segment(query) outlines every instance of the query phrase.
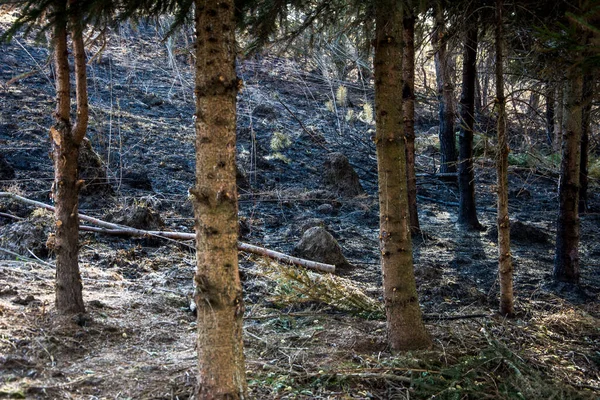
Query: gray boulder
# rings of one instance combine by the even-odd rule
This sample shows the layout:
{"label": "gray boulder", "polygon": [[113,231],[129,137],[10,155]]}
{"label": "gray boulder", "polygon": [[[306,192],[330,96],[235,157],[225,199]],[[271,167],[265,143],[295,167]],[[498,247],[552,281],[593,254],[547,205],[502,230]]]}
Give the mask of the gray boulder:
{"label": "gray boulder", "polygon": [[351,266],[342,253],[342,249],[334,237],[321,226],[316,226],[305,231],[300,241],[293,250],[292,254],[297,257],[304,258],[310,260],[334,265],[341,270]]}

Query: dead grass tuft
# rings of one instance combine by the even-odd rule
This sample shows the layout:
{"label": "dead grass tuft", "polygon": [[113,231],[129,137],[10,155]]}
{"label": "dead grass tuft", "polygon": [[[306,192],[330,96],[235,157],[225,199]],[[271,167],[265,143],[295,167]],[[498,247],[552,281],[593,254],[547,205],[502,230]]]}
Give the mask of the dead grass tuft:
{"label": "dead grass tuft", "polygon": [[365,315],[372,318],[382,316],[384,312],[382,304],[364,293],[357,285],[355,281],[343,278],[330,274],[319,274],[300,268],[288,266],[271,261],[261,260],[257,264],[263,276],[275,282],[276,286],[272,298],[274,302],[283,305],[313,301],[324,303],[335,308],[355,314]]}

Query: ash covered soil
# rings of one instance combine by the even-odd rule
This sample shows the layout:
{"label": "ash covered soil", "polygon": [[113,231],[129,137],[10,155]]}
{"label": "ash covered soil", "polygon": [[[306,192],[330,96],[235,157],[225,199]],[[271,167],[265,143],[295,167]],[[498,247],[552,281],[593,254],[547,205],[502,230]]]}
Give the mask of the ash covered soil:
{"label": "ash covered soil", "polygon": [[[508,397],[519,388],[523,398],[548,398],[549,392],[563,398],[597,398],[600,394],[600,251],[598,182],[592,182],[590,212],[581,216],[582,285],[577,287],[552,282],[555,223],[558,204],[556,170],[511,167],[510,177],[517,318],[498,318],[497,248],[495,244],[495,172],[493,156],[484,151],[476,159],[478,212],[486,232],[466,232],[455,225],[458,196],[457,185],[434,176],[437,155],[434,111],[418,108],[417,159],[420,222],[424,234],[414,238],[415,267],[420,300],[435,349],[393,356],[385,344],[385,321],[300,296],[290,301],[290,283],[256,258],[239,253],[246,305],[244,337],[250,394],[255,398],[450,398]],[[6,198],[0,198],[0,327],[0,398],[189,398],[195,382],[195,318],[188,308],[195,262],[193,244],[149,238],[111,237],[89,232],[81,232],[80,262],[88,317],[76,319],[59,318],[53,309],[53,254],[45,245],[52,222],[52,215]],[[238,98],[238,181],[242,241],[290,254],[306,229],[322,225],[337,239],[351,267],[343,271],[344,280],[373,299],[381,300],[381,277],[379,265],[377,179],[372,120],[362,104],[373,104],[372,85],[332,79],[311,60],[264,56],[240,61],[237,70],[245,85]],[[80,212],[106,220],[131,224],[143,228],[193,232],[193,213],[187,194],[194,181],[193,79],[187,34],[162,43],[164,26],[123,27],[109,36],[106,48],[89,66],[90,123],[87,135],[102,164],[91,154],[86,165],[88,187],[82,193]],[[55,101],[49,48],[28,38],[19,37],[0,48],[0,152],[3,159],[1,188],[48,204],[52,175],[48,136]],[[324,165],[334,152],[345,154],[358,175],[364,192],[353,196],[324,180]],[[335,100],[339,85],[348,88],[345,105]],[[512,147],[518,151],[520,144],[516,133]],[[95,175],[100,164],[108,175]],[[97,54],[99,46],[90,49],[89,58]],[[479,318],[445,319],[473,315]]]}

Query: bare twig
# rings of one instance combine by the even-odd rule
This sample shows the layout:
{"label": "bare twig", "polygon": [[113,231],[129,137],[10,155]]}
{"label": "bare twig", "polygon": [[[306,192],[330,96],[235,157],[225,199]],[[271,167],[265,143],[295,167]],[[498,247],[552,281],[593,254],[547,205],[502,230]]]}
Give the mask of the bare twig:
{"label": "bare twig", "polygon": [[278,96],[276,96],[276,97],[279,102],[286,110],[300,125],[303,130],[312,138],[314,143],[318,145],[325,150],[328,151],[328,149],[321,143],[321,139],[316,136],[315,135],[315,134],[308,130],[303,123]]}
{"label": "bare twig", "polygon": [[10,214],[6,213],[0,212],[0,216],[3,217],[9,218],[17,220],[23,220],[23,218]]}

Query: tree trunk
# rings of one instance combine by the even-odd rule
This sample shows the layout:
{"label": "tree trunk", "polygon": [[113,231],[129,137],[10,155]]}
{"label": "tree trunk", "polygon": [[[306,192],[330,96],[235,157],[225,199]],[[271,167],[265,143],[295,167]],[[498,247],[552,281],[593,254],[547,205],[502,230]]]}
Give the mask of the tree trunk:
{"label": "tree trunk", "polygon": [[410,222],[410,230],[413,235],[420,232],[417,203],[417,190],[415,170],[415,97],[414,89],[415,79],[414,69],[415,65],[414,31],[415,23],[415,15],[406,10],[404,11],[403,26],[404,52],[403,55],[403,88],[402,92],[404,113],[404,135],[406,139],[407,188]]}
{"label": "tree trunk", "polygon": [[477,44],[478,25],[476,15],[472,16],[467,24],[464,47],[462,78],[462,92],[460,102],[461,125],[459,139],[459,204],[458,223],[470,229],[481,229],[482,227],[477,218],[475,196],[475,182],[473,160],[473,148],[475,100]]}
{"label": "tree trunk", "polygon": [[562,80],[558,82],[555,91],[555,105],[554,112],[555,110],[554,129],[553,148],[555,152],[561,151],[561,145],[563,141],[564,127],[564,83]]}
{"label": "tree trunk", "polygon": [[363,82],[368,83],[372,76],[372,71],[368,67],[370,64],[372,52],[373,26],[373,22],[368,19],[366,19],[363,24],[363,31],[358,43],[357,44],[357,50],[360,61],[358,69],[359,77]]}
{"label": "tree trunk", "polygon": [[545,114],[546,120],[546,131],[548,144],[553,144],[555,139],[555,132],[554,134],[555,126],[555,90],[553,86],[548,82],[546,84],[546,110]]}
{"label": "tree trunk", "polygon": [[375,141],[377,153],[379,189],[380,221],[380,245],[383,276],[384,296],[389,339],[392,350],[397,351],[429,347],[431,342],[423,324],[417,294],[413,266],[411,237],[410,233],[407,190],[406,158],[403,133],[402,88],[402,58],[403,46],[402,11],[400,2],[393,0],[379,0],[376,4],[376,39],[374,64],[375,84],[376,134]]}
{"label": "tree trunk", "polygon": [[583,89],[582,122],[581,147],[580,174],[579,213],[584,213],[588,211],[588,189],[589,183],[588,179],[589,155],[589,139],[591,115],[592,103],[594,92],[594,82],[593,75],[587,73],[584,78]]}
{"label": "tree trunk", "polygon": [[561,174],[559,188],[559,212],[557,224],[556,249],[554,268],[554,278],[559,281],[574,283],[579,283],[580,272],[579,267],[579,219],[578,212],[580,181],[580,157],[582,126],[582,109],[583,79],[581,71],[574,67],[569,70],[565,92],[564,132],[562,150]]}
{"label": "tree trunk", "polygon": [[238,267],[237,239],[238,233],[238,213],[235,158],[236,154],[236,96],[239,82],[235,70],[236,45],[235,41],[234,0],[196,0],[195,18],[196,38],[196,67],[195,82],[196,104],[196,185],[191,190],[195,213],[197,268],[194,280],[196,287],[194,298],[198,308],[197,317],[198,382],[197,399],[239,399],[246,398],[247,387],[246,383],[242,336],[242,321],[244,306]]}
{"label": "tree trunk", "polygon": [[490,89],[490,85],[491,77],[493,76],[492,72],[492,68],[491,64],[493,59],[490,54],[487,54],[487,57],[485,57],[484,71],[483,74],[484,82],[482,90],[482,101],[483,107],[481,111],[486,112],[488,106],[488,102]]}
{"label": "tree trunk", "polygon": [[[53,186],[53,195],[56,206],[55,215],[56,227],[54,247],[56,255],[56,305],[58,312],[65,314],[85,312],[82,294],[82,285],[78,263],[78,238],[79,230],[78,207],[78,194],[83,181],[78,181],[78,164],[79,148],[87,128],[88,112],[85,55],[80,21],[76,15],[71,18],[72,37],[75,65],[77,108],[77,115],[75,126],[71,127],[70,108],[70,83],[67,41],[67,21],[59,17],[54,32],[55,60],[57,95],[56,121],[50,132],[55,175]],[[66,2],[57,2],[59,13],[66,14]]]}
{"label": "tree trunk", "polygon": [[475,107],[476,115],[481,115],[481,114],[483,110],[483,106],[481,82],[480,81],[479,74],[476,74],[475,82],[476,84]]}
{"label": "tree trunk", "polygon": [[500,296],[500,314],[509,316],[514,314],[513,295],[513,267],[510,246],[510,224],[508,210],[508,160],[509,148],[507,139],[506,118],[506,101],[504,93],[503,64],[504,57],[503,52],[503,0],[496,0],[496,16],[495,39],[496,54],[495,67],[496,91],[497,130],[498,142],[497,177],[497,211],[499,266]]}
{"label": "tree trunk", "polygon": [[456,165],[457,159],[455,138],[454,123],[456,114],[454,97],[453,68],[453,63],[447,47],[447,41],[445,38],[445,25],[442,6],[438,4],[435,19],[435,27],[432,40],[436,50],[434,59],[435,63],[439,106],[439,128],[440,150],[441,157],[440,162],[440,173],[455,173],[457,170]]}
{"label": "tree trunk", "polygon": [[530,93],[529,103],[529,107],[537,114],[538,112],[540,99],[539,92],[539,85],[535,85]]}

